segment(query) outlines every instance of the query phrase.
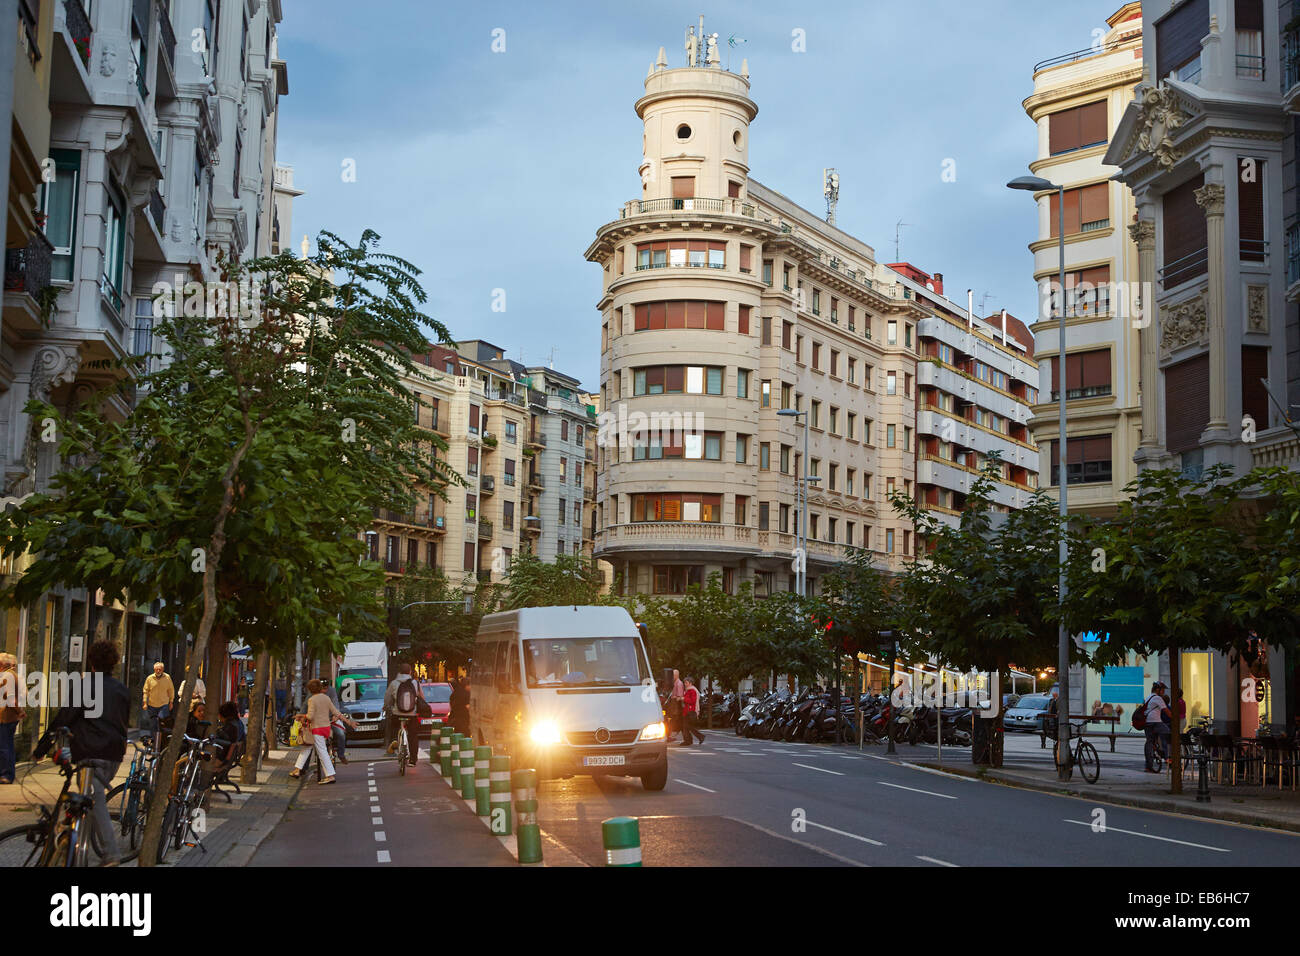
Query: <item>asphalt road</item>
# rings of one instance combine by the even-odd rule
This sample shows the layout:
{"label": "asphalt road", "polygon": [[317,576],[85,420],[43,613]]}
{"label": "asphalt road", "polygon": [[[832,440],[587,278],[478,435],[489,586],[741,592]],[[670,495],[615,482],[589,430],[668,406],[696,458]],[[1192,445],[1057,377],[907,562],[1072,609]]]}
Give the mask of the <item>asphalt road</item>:
{"label": "asphalt road", "polygon": [[[707,743],[687,748],[670,745],[670,781],[665,792],[645,793],[638,780],[574,778],[543,783],[540,793],[542,829],[592,866],[603,864],[599,821],[620,814],[640,817],[644,865],[736,865],[1005,866],[1244,866],[1293,865],[1300,848],[1300,835],[1171,814],[1098,804],[1087,800],[1006,787],[907,765],[908,753],[886,759],[882,751],[742,739],[729,731],[706,733]],[[969,761],[969,750],[953,748],[952,760]]]}
{"label": "asphalt road", "polygon": [[[887,759],[881,750],[747,740],[728,732],[706,732],[707,744],[687,748],[671,745],[669,783],[662,793],[645,792],[637,778],[575,778],[543,781],[538,789],[548,862],[604,864],[600,822],[610,816],[638,816],[645,866],[984,866],[1173,866],[1212,867],[1292,865],[1300,852],[1300,835],[1178,815],[1098,804],[1092,801],[1001,786],[908,765],[909,752]],[[353,747],[333,786],[306,782],[284,819],[253,857],[252,865],[513,865],[513,858],[435,772],[422,750],[421,764],[401,776],[380,747]],[[953,748],[952,760],[969,761],[969,751]],[[933,750],[917,754],[932,761]]]}

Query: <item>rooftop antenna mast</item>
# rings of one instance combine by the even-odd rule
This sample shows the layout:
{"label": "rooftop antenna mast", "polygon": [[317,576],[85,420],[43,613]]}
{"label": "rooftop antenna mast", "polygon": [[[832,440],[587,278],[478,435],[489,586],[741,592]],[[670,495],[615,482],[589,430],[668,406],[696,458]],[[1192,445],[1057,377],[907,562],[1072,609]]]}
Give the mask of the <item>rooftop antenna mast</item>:
{"label": "rooftop antenna mast", "polygon": [[980,312],[982,317],[987,314],[986,304],[989,299],[994,299],[997,297],[986,291],[982,294],[981,299]]}
{"label": "rooftop antenna mast", "polygon": [[901,249],[901,229],[905,226],[910,226],[901,219],[896,224],[895,249],[895,262],[901,262],[900,247]]}
{"label": "rooftop antenna mast", "polygon": [[826,222],[830,225],[835,225],[835,214],[839,191],[839,178],[836,168],[824,168],[823,173],[824,186],[823,191],[827,206]]}

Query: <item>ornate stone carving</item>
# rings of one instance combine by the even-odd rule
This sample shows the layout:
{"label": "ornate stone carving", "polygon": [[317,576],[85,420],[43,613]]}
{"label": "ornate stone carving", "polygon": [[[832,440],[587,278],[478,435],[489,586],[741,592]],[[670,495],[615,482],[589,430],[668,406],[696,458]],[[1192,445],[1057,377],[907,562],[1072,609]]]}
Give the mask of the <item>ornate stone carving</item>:
{"label": "ornate stone carving", "polygon": [[47,346],[38,350],[33,361],[31,376],[29,397],[43,401],[48,401],[52,390],[62,384],[69,384],[75,381],[80,364],[80,357],[76,349],[67,349],[54,346]]}
{"label": "ornate stone carving", "polygon": [[1173,134],[1189,119],[1189,114],[1182,109],[1177,94],[1170,88],[1162,84],[1155,87],[1146,88],[1143,92],[1141,106],[1140,129],[1138,143],[1140,149],[1152,155],[1158,164],[1165,169],[1171,168],[1178,160],[1180,152],[1173,144]]}
{"label": "ornate stone carving", "polygon": [[1193,192],[1198,205],[1202,207],[1206,216],[1222,216],[1224,212],[1224,200],[1225,192],[1223,184],[1213,183],[1207,183]]}
{"label": "ornate stone carving", "polygon": [[1205,296],[1201,295],[1161,309],[1160,331],[1161,353],[1167,354],[1183,346],[1195,344],[1203,344],[1208,343]]}
{"label": "ornate stone carving", "polygon": [[1266,286],[1247,286],[1247,321],[1246,328],[1248,332],[1268,333],[1268,321],[1267,308],[1268,290]]}
{"label": "ornate stone carving", "polygon": [[117,52],[114,48],[108,45],[103,45],[101,49],[99,70],[101,75],[105,77],[109,77],[113,75],[116,69]]}
{"label": "ornate stone carving", "polygon": [[1140,248],[1154,248],[1155,232],[1155,224],[1153,220],[1138,220],[1128,226],[1129,232],[1132,239]]}

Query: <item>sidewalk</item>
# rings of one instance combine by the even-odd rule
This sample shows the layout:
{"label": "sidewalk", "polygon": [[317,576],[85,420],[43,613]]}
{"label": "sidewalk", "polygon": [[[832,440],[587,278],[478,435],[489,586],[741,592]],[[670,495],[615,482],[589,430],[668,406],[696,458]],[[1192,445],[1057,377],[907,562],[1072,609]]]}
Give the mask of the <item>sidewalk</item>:
{"label": "sidewalk", "polygon": [[1172,795],[1169,770],[1160,775],[1145,773],[1141,738],[1121,739],[1114,754],[1110,753],[1108,740],[1094,740],[1102,764],[1097,784],[1087,784],[1076,771],[1069,782],[1058,781],[1051,749],[1040,750],[1037,735],[1022,741],[1008,734],[1002,768],[977,767],[970,762],[970,748],[944,748],[942,764],[935,757],[935,747],[917,748],[916,758],[908,759],[909,747],[899,747],[899,756],[906,762],[921,767],[1006,785],[1083,797],[1113,804],[1200,816],[1224,821],[1300,832],[1300,791],[1267,787],[1218,784],[1211,778],[1209,784],[1211,803],[1197,803],[1197,774],[1184,774],[1182,794]]}
{"label": "sidewalk", "polygon": [[[223,787],[232,796],[229,803],[219,794],[211,793],[205,817],[206,830],[203,836],[203,850],[196,846],[170,852],[163,866],[244,866],[280,820],[301,787],[301,782],[288,777],[298,750],[292,750],[272,749],[258,774],[258,784],[244,785],[240,780],[243,771],[237,769],[230,775],[242,792]],[[47,760],[35,766],[30,762],[19,764],[14,785],[0,787],[0,830],[34,820],[40,804],[53,805],[63,784],[63,778],[58,768]],[[126,780],[131,761],[124,760],[113,782],[114,786]],[[123,866],[137,866],[137,861],[132,859]]]}

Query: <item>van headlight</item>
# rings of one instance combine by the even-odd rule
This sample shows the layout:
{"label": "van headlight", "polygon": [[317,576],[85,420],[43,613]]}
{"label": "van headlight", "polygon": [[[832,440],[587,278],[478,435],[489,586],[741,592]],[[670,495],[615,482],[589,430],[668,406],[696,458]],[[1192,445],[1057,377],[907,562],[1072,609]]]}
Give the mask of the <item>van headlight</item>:
{"label": "van headlight", "polygon": [[642,731],[640,736],[642,741],[666,739],[666,730],[664,722],[655,722],[645,726]]}
{"label": "van headlight", "polygon": [[553,745],[561,743],[561,733],[558,725],[555,721],[543,720],[532,724],[530,731],[530,737],[533,743],[541,745]]}

